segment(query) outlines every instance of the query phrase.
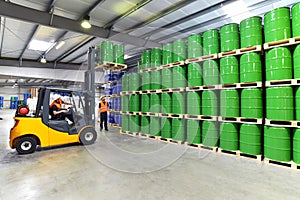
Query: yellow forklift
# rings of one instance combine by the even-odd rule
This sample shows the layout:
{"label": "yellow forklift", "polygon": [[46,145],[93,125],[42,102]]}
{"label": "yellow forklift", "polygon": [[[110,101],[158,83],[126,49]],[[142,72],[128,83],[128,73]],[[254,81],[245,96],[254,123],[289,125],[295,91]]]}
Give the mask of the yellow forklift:
{"label": "yellow forklift", "polygon": [[[84,145],[89,145],[94,143],[97,137],[97,133],[95,129],[93,114],[93,108],[90,107],[91,104],[88,92],[82,91],[75,91],[58,89],[48,88],[41,88],[39,91],[36,113],[32,116],[28,115],[29,110],[24,106],[20,106],[17,110],[14,118],[16,122],[10,132],[10,147],[14,149],[15,148],[19,154],[25,154],[32,153],[36,150],[37,144],[41,147],[46,147],[66,144],[75,143],[81,143]],[[52,119],[50,106],[51,102],[50,96],[55,93],[62,93],[67,95],[73,106],[68,108],[68,112],[72,114],[75,122],[70,126],[68,121],[63,119],[61,120]]]}

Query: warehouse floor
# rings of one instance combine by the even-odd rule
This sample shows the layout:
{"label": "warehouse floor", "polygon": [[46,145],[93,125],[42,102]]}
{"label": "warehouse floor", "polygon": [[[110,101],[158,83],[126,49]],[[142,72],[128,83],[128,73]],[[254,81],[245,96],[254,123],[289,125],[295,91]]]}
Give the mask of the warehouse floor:
{"label": "warehouse floor", "polygon": [[169,199],[299,199],[300,193],[300,171],[274,166],[270,166],[254,160],[189,148],[182,145],[168,144],[153,140],[138,138],[117,134],[119,130],[110,128],[110,132],[99,133],[97,142],[93,145],[86,147],[75,145],[39,150],[33,154],[20,156],[14,150],[10,150],[8,144],[9,130],[13,123],[12,117],[15,111],[7,110],[0,110],[0,116],[5,119],[0,121],[1,132],[0,137],[0,196],[0,200],[31,199],[73,199]]}

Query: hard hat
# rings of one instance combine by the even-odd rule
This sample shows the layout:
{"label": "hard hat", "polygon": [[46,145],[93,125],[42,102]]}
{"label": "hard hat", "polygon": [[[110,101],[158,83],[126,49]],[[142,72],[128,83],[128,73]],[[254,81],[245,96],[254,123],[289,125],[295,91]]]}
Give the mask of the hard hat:
{"label": "hard hat", "polygon": [[51,97],[55,100],[56,100],[62,97],[58,94],[55,94]]}
{"label": "hard hat", "polygon": [[104,97],[105,99],[105,96],[101,96],[100,99],[101,101]]}

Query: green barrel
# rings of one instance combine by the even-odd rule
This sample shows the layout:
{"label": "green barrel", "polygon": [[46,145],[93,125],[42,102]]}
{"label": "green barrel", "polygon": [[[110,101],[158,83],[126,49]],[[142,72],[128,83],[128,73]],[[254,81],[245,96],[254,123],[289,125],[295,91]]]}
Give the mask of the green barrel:
{"label": "green barrel", "polygon": [[297,4],[294,4],[291,10],[292,14],[292,36],[295,37],[300,36],[300,3],[295,3]]}
{"label": "green barrel", "polygon": [[129,116],[130,118],[129,127],[129,131],[135,133],[140,132],[140,126],[141,120],[139,115],[131,115]]}
{"label": "green barrel", "polygon": [[150,99],[150,112],[155,113],[160,113],[161,109],[161,103],[160,94],[151,94]]}
{"label": "green barrel", "polygon": [[161,71],[162,74],[161,87],[163,89],[173,88],[173,74],[172,69],[164,68]]}
{"label": "green barrel", "polygon": [[300,129],[294,129],[293,140],[293,160],[295,163],[300,164]]}
{"label": "green barrel", "polygon": [[172,113],[175,114],[185,114],[185,94],[182,92],[174,92],[172,95]]}
{"label": "green barrel", "polygon": [[121,45],[117,44],[113,46],[113,58],[115,63],[124,64],[124,45]]}
{"label": "green barrel", "polygon": [[220,95],[220,116],[225,117],[239,117],[239,111],[240,107],[239,100],[239,95],[237,90],[233,89],[224,89],[226,90],[221,90]]}
{"label": "green barrel", "polygon": [[186,86],[186,81],[187,83],[186,76],[186,67],[184,66],[175,66],[173,69],[172,84],[174,89],[175,88],[185,88]]}
{"label": "green barrel", "polygon": [[239,149],[238,124],[234,123],[227,123],[225,122],[220,124],[220,147],[225,150],[237,150]]}
{"label": "green barrel", "polygon": [[129,111],[132,112],[139,112],[140,110],[140,95],[136,94],[133,94],[129,96]]}
{"label": "green barrel", "polygon": [[165,117],[161,118],[161,134],[162,138],[172,138],[172,123],[171,118],[163,118]]}
{"label": "green barrel", "polygon": [[209,90],[204,90],[202,94],[202,115],[209,116],[218,116],[218,99],[215,91]]}
{"label": "green barrel", "polygon": [[112,62],[114,61],[113,56],[113,43],[109,41],[103,41],[101,44],[101,61],[104,62]]}
{"label": "green barrel", "polygon": [[150,112],[150,96],[147,94],[142,94],[141,97],[141,111],[144,112]]}
{"label": "green barrel", "polygon": [[201,144],[201,129],[200,122],[197,120],[187,120],[187,142],[190,144]]}
{"label": "green barrel", "polygon": [[263,43],[262,28],[262,18],[258,16],[253,16],[255,17],[251,17],[244,20],[240,23],[240,40],[241,48],[244,48],[252,46],[260,45]]}
{"label": "green barrel", "polygon": [[173,62],[184,61],[186,60],[186,48],[185,41],[183,40],[177,40],[173,42]]}
{"label": "green barrel", "polygon": [[240,58],[240,81],[241,83],[250,82],[258,82],[262,81],[262,64],[260,54],[251,52],[252,53],[247,53],[242,55]]}
{"label": "green barrel", "polygon": [[211,147],[215,147],[218,146],[218,141],[219,137],[218,133],[217,122],[205,121],[203,121],[202,126],[202,144],[205,146]]}
{"label": "green barrel", "polygon": [[142,52],[142,59],[143,69],[146,69],[151,67],[151,50],[146,50]]}
{"label": "green barrel", "polygon": [[150,90],[151,88],[151,79],[150,72],[144,72],[142,73],[141,74],[142,84],[141,86],[142,90]]}
{"label": "green barrel", "polygon": [[151,89],[155,90],[157,89],[161,89],[161,83],[162,79],[161,74],[161,70],[156,70],[158,71],[154,71],[150,72],[151,82]]}
{"label": "green barrel", "polygon": [[295,120],[300,121],[300,87],[296,87],[295,94]]}
{"label": "green barrel", "polygon": [[262,134],[261,125],[249,124],[242,124],[240,128],[240,150],[243,154],[244,153],[252,155],[261,155],[261,150],[262,142],[261,137],[262,139]]}
{"label": "green barrel", "polygon": [[231,23],[225,25],[220,28],[220,40],[221,52],[231,51],[232,50],[239,49],[239,25],[235,23]]}
{"label": "green barrel", "polygon": [[123,95],[122,98],[122,104],[121,102],[122,106],[122,111],[125,112],[129,111],[129,96],[127,95]]}
{"label": "green barrel", "polygon": [[161,103],[162,107],[161,109],[161,113],[167,114],[172,113],[172,98],[171,93],[162,93],[161,96]]}
{"label": "green barrel", "polygon": [[198,63],[190,63],[192,64],[188,64],[188,73],[187,77],[188,81],[188,86],[202,86],[202,72],[201,65]]}
{"label": "green barrel", "polygon": [[263,118],[263,103],[262,90],[258,88],[251,88],[249,89],[243,89],[241,93],[241,117],[250,118]]}
{"label": "green barrel", "polygon": [[271,11],[267,12],[264,16],[264,30],[265,42],[271,42],[290,38],[291,36],[290,14],[290,9],[287,7],[283,7],[281,8],[277,8]]}
{"label": "green barrel", "polygon": [[202,38],[201,34],[195,34],[188,36],[188,58],[192,58],[201,57],[202,55]]}
{"label": "green barrel", "polygon": [[187,92],[187,114],[192,115],[201,115],[201,97],[200,92]]}
{"label": "green barrel", "polygon": [[239,83],[239,66],[238,59],[234,56],[227,56],[229,57],[224,57],[220,59],[220,80],[221,84]]}
{"label": "green barrel", "polygon": [[173,118],[172,121],[172,139],[176,141],[184,141],[185,139],[185,123],[184,119]]}
{"label": "green barrel", "polygon": [[144,134],[150,134],[150,118],[147,116],[141,116],[141,133]]}
{"label": "green barrel", "polygon": [[213,60],[208,60],[203,63],[203,84],[207,86],[210,85],[215,85],[219,84],[219,66],[217,61]]}
{"label": "green barrel", "polygon": [[95,63],[96,65],[101,63],[101,47],[102,46],[98,45],[96,46],[95,47]]}
{"label": "green barrel", "polygon": [[162,65],[162,50],[159,48],[153,48],[151,51],[151,67],[157,67]]}
{"label": "green barrel", "polygon": [[172,43],[168,43],[170,44],[164,44],[163,47],[162,62],[162,64],[169,64],[173,62],[173,47]]}
{"label": "green barrel", "polygon": [[219,34],[218,30],[214,29],[210,30],[208,30],[203,33],[203,55],[205,55],[216,54],[220,52],[219,38]]}
{"label": "green barrel", "polygon": [[293,67],[294,77],[295,79],[299,79],[300,77],[300,45],[297,45],[297,46],[294,51],[293,58]]}
{"label": "green barrel", "polygon": [[140,87],[140,78],[139,74],[135,73],[131,74],[129,74],[128,78],[128,82],[129,86],[127,87],[129,87],[129,91],[138,91]]}
{"label": "green barrel", "polygon": [[124,115],[123,113],[122,118],[122,130],[123,132],[128,131],[129,131],[129,116],[128,115]]}
{"label": "green barrel", "polygon": [[128,78],[128,74],[124,74],[122,77],[122,91],[129,91]]}
{"label": "green barrel", "polygon": [[150,119],[150,135],[156,136],[160,136],[161,134],[161,130],[160,119],[159,117],[155,117],[151,116]]}
{"label": "green barrel", "polygon": [[279,47],[271,50],[267,51],[266,56],[266,80],[268,81],[273,80],[292,79],[292,58],[291,53],[289,49],[285,47]]}
{"label": "green barrel", "polygon": [[291,137],[290,128],[272,127],[265,126],[264,129],[264,156],[269,159],[280,161],[291,161]]}
{"label": "green barrel", "polygon": [[293,120],[294,118],[294,105],[293,88],[291,87],[273,87],[271,88],[267,88],[266,91],[266,117],[267,119],[278,120]]}
{"label": "green barrel", "polygon": [[140,70],[144,69],[143,68],[142,61],[140,59],[137,63],[138,72],[136,73],[140,73]]}

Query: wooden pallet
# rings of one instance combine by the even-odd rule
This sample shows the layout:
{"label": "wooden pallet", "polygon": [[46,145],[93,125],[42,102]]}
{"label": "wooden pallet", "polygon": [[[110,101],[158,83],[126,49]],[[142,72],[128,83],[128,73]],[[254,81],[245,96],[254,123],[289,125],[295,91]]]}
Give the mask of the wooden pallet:
{"label": "wooden pallet", "polygon": [[279,120],[265,119],[265,125],[269,126],[284,127],[299,127],[300,123],[300,121],[288,120]]}
{"label": "wooden pallet", "polygon": [[122,64],[111,62],[103,62],[103,63],[96,66],[95,69],[97,69],[104,68],[102,69],[107,70],[118,71],[127,69],[127,65],[126,64]]}
{"label": "wooden pallet", "polygon": [[168,118],[180,118],[180,119],[184,118],[184,114],[168,114]]}
{"label": "wooden pallet", "polygon": [[234,88],[238,88],[238,83],[233,83],[229,84],[221,84],[219,85],[219,89],[227,89]]}
{"label": "wooden pallet", "polygon": [[203,149],[208,150],[213,152],[217,152],[218,148],[219,147],[212,147],[206,146],[202,144],[200,144],[200,149]]}
{"label": "wooden pallet", "polygon": [[261,118],[249,118],[239,117],[239,121],[240,123],[251,124],[263,124],[263,119]]}
{"label": "wooden pallet", "polygon": [[300,43],[300,37],[293,37],[295,38],[291,38],[277,41],[265,43],[263,46],[265,50],[277,47],[288,46],[295,45]]}
{"label": "wooden pallet", "polygon": [[172,92],[184,92],[185,90],[185,88],[170,88],[169,90]]}
{"label": "wooden pallet", "polygon": [[185,65],[185,61],[177,61],[179,62],[169,63],[171,64],[166,64],[161,66],[161,69],[166,68],[171,68],[172,67]]}
{"label": "wooden pallet", "polygon": [[238,49],[225,52],[222,52],[218,54],[219,59],[220,58],[228,56],[234,56],[243,54],[253,52],[261,52],[262,54],[262,45],[257,45],[255,46],[254,46]]}
{"label": "wooden pallet", "polygon": [[263,123],[263,119],[261,118],[252,118],[236,117],[225,117],[219,116],[218,119],[218,121],[223,122],[243,123],[252,124],[261,124]]}
{"label": "wooden pallet", "polygon": [[262,86],[262,82],[247,82],[243,83],[238,83],[238,88],[261,88]]}
{"label": "wooden pallet", "polygon": [[226,150],[219,147],[218,149],[218,153],[223,153],[236,156],[239,155],[239,151],[237,150]]}
{"label": "wooden pallet", "polygon": [[202,115],[191,115],[187,114],[183,117],[186,119],[197,120],[201,120],[202,119]]}
{"label": "wooden pallet", "polygon": [[219,89],[219,85],[206,85],[201,87],[203,88],[201,89],[206,90],[215,90]]}
{"label": "wooden pallet", "polygon": [[147,113],[146,117],[147,116],[159,117],[159,115],[160,113],[147,112]]}
{"label": "wooden pallet", "polygon": [[137,132],[132,132],[126,131],[125,133],[130,136],[138,136],[140,134]]}
{"label": "wooden pallet", "polygon": [[262,160],[262,155],[253,155],[241,152],[242,151],[239,151],[239,155],[236,156],[243,157],[249,159],[253,159],[261,162]]}
{"label": "wooden pallet", "polygon": [[212,55],[207,55],[199,57],[187,59],[185,62],[187,64],[193,63],[202,62],[206,60],[218,59],[216,58],[218,58],[218,54],[210,54]]}
{"label": "wooden pallet", "polygon": [[159,93],[168,93],[172,92],[170,88],[166,89],[161,89],[160,88]]}
{"label": "wooden pallet", "polygon": [[265,84],[266,87],[279,86],[285,86],[296,85],[300,85],[300,79],[287,79],[283,80],[276,80],[266,81]]}
{"label": "wooden pallet", "polygon": [[300,169],[300,165],[295,163],[292,161],[288,162],[278,161],[266,158],[263,159],[265,160],[263,160],[265,164],[270,165],[281,167],[290,168],[295,170]]}
{"label": "wooden pallet", "polygon": [[131,115],[139,115],[139,112],[127,112],[124,114]]}
{"label": "wooden pallet", "polygon": [[186,90],[187,92],[192,91],[199,91],[203,90],[203,87],[201,86],[189,86],[191,87],[186,87]]}
{"label": "wooden pallet", "polygon": [[183,144],[189,147],[194,148],[201,149],[201,144],[194,144],[186,142]]}
{"label": "wooden pallet", "polygon": [[209,116],[201,115],[201,120],[208,121],[218,121],[218,116]]}

